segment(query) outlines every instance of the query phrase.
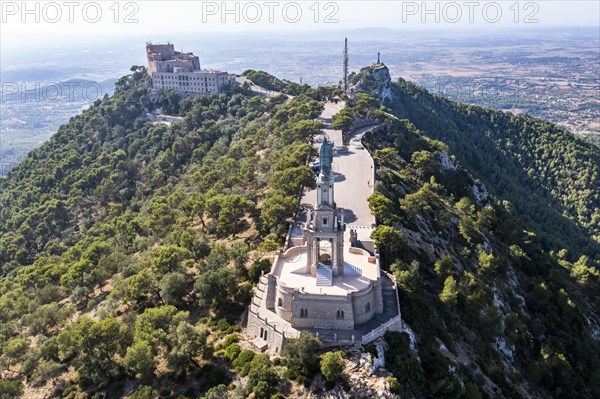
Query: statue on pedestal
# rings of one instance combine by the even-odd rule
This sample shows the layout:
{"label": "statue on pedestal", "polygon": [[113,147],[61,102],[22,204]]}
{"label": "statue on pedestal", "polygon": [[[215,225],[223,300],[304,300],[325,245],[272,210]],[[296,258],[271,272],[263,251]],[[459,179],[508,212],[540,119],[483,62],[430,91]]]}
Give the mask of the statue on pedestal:
{"label": "statue on pedestal", "polygon": [[320,163],[320,172],[326,177],[331,177],[331,168],[333,160],[333,142],[330,143],[327,139],[327,137],[325,137],[319,151]]}

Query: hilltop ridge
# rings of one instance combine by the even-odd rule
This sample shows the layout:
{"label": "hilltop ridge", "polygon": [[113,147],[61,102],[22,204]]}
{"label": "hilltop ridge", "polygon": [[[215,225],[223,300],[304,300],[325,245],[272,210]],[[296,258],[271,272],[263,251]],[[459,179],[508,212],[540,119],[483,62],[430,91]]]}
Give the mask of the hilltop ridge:
{"label": "hilltop ridge", "polygon": [[370,66],[352,77],[352,83],[356,85],[356,90],[376,95],[392,113],[399,118],[409,120],[424,135],[443,142],[448,146],[449,151],[459,161],[499,199],[510,201],[516,214],[536,233],[546,249],[556,251],[566,248],[572,261],[586,254],[600,266],[600,151],[597,147],[550,123],[525,115],[516,116],[512,114],[451,101],[427,91],[400,78],[394,83],[375,66]]}
{"label": "hilltop ridge", "polygon": [[[261,99],[246,84],[221,94],[183,97],[169,90],[151,96],[145,68],[137,68],[117,82],[115,95],[101,99],[73,119],[0,181],[0,324],[2,377],[0,395],[11,397],[39,395],[70,398],[99,395],[111,397],[288,397],[373,395],[375,391],[386,397],[565,397],[592,398],[599,396],[600,276],[592,258],[583,256],[593,245],[595,204],[596,152],[553,127],[527,118],[515,120],[498,112],[448,102],[404,81],[388,83],[383,70],[378,81],[368,68],[356,75],[357,93],[350,99],[333,87],[316,89],[283,81],[257,70],[255,74],[285,94]],[[379,246],[382,266],[397,278],[406,334],[390,333],[375,345],[344,354],[323,353],[314,337],[303,338],[281,357],[271,358],[246,347],[241,328],[253,290],[283,244],[292,215],[299,205],[301,188],[314,185],[314,173],[308,166],[316,154],[310,140],[325,128],[317,119],[323,110],[322,98],[344,97],[348,105],[333,118],[332,125],[348,137],[356,123],[376,125],[361,140],[373,156],[378,179],[368,203],[379,224],[371,237]],[[554,211],[568,216],[568,226],[580,225],[575,241],[569,244],[569,229],[552,232],[520,204],[508,205],[500,189],[507,176],[485,175],[509,165],[483,155],[493,153],[495,142],[504,142],[536,187],[545,185],[554,196]],[[482,135],[485,141],[467,140],[462,126],[493,127],[494,120],[515,128],[527,123],[532,155],[526,157],[517,143],[498,136],[502,128]],[[542,178],[528,175],[528,170],[549,155],[554,165]],[[147,117],[159,107],[180,122],[167,124]],[[389,371],[369,371],[374,381],[365,381],[366,366],[373,357]],[[549,151],[545,144],[562,139],[569,145]],[[560,193],[579,200],[576,208],[569,208]],[[389,88],[392,97],[376,100],[379,88]],[[569,172],[575,166],[584,178],[576,179]],[[568,243],[568,253],[555,244]]]}
{"label": "hilltop ridge", "polygon": [[[392,84],[377,66],[365,68],[353,78],[356,102],[363,102],[364,92],[379,97],[393,115],[378,129],[364,136],[365,145],[375,156],[378,182],[370,203],[383,234],[377,234],[383,262],[395,275],[401,288],[402,316],[416,336],[416,350],[411,356],[419,356],[420,362],[409,367],[406,362],[393,373],[400,380],[405,395],[446,397],[459,394],[459,387],[472,380],[487,397],[594,397],[600,388],[594,380],[600,368],[598,356],[588,354],[589,347],[599,348],[600,319],[595,291],[599,287],[597,236],[594,236],[597,218],[591,217],[587,232],[578,237],[588,243],[587,248],[577,246],[581,241],[571,241],[570,253],[555,244],[567,242],[574,228],[583,219],[569,208],[558,205],[560,197],[556,195],[555,212],[570,214],[570,231],[550,231],[541,221],[518,206],[512,206],[505,198],[514,198],[510,189],[483,172],[513,166],[487,158],[487,169],[472,160],[484,158],[495,151],[490,140],[483,151],[475,133],[479,128],[474,121],[504,119],[510,127],[504,131],[490,129],[481,133],[483,143],[496,135],[510,141],[511,134],[525,123],[532,123],[527,133],[537,148],[530,152],[546,160],[548,155],[554,157],[553,167],[559,170],[572,166],[571,156],[581,165],[577,172],[588,176],[587,180],[567,180],[560,184],[578,193],[585,205],[575,211],[585,215],[597,215],[597,196],[588,190],[598,184],[598,151],[563,130],[533,118],[521,117],[518,121],[492,110],[455,103],[435,96],[401,79]],[[561,140],[569,145],[548,149],[544,143]],[[536,198],[537,183],[534,183],[529,197],[520,200]],[[505,155],[519,157],[518,145]],[[391,84],[392,97],[381,95]],[[522,168],[535,157],[521,159]],[[568,336],[578,335],[578,340],[564,340]],[[469,110],[462,121],[459,112]],[[565,149],[560,156],[554,148]],[[555,178],[565,178],[564,174],[556,174]]]}

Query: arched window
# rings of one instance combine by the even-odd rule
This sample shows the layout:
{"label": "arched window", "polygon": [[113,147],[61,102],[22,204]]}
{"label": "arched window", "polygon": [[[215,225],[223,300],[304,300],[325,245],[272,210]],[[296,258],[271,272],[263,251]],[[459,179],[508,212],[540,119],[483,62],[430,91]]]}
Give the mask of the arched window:
{"label": "arched window", "polygon": [[371,306],[370,302],[367,302],[366,306],[365,304],[365,312],[366,312],[370,311],[371,307]]}
{"label": "arched window", "polygon": [[281,307],[283,306],[282,298],[278,298],[278,306]]}
{"label": "arched window", "polygon": [[303,308],[301,308],[300,311],[300,317],[307,317],[308,313],[307,314],[307,309]]}
{"label": "arched window", "polygon": [[337,319],[344,319],[344,311],[342,310],[338,310],[336,316]]}

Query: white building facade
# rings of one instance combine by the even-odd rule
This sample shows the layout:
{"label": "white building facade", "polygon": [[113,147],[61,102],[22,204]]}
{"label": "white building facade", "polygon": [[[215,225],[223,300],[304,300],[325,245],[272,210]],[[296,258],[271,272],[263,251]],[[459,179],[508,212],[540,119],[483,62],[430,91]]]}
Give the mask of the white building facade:
{"label": "white building facade", "polygon": [[199,58],[191,53],[185,53],[174,51],[174,44],[154,44],[148,43],[146,47],[148,66],[148,72],[152,78],[152,84],[154,89],[172,89],[181,93],[194,94],[214,94],[223,92],[223,90],[234,82],[234,78],[226,72],[205,69],[201,69],[200,65]]}

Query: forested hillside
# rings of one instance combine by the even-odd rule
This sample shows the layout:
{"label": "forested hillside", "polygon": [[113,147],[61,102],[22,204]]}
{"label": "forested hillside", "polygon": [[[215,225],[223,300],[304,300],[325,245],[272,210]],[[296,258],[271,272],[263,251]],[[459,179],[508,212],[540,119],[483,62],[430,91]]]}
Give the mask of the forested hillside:
{"label": "forested hillside", "polygon": [[568,249],[570,260],[575,260],[584,253],[600,263],[600,149],[549,123],[526,115],[516,116],[512,114],[454,102],[428,92],[410,82],[400,79],[392,84],[375,79],[372,74],[374,68],[370,67],[353,76],[353,82],[358,85],[357,89],[377,94],[387,89],[385,103],[397,117],[408,119],[424,134],[447,144],[451,153],[493,194],[502,200],[508,200],[524,223],[537,234],[545,249],[553,250]]}
{"label": "forested hillside", "polygon": [[[151,93],[145,68],[133,67],[132,74],[119,80],[114,96],[104,98],[60,128],[51,140],[32,153],[0,183],[0,398],[45,396],[71,398],[129,397],[137,399],[163,398],[299,398],[333,388],[349,397],[362,397],[344,374],[343,352],[322,352],[318,339],[307,334],[288,345],[280,358],[255,353],[242,338],[243,315],[261,273],[268,270],[275,251],[282,247],[290,216],[297,209],[302,188],[314,185],[314,173],[307,167],[316,153],[310,141],[321,132],[321,98],[339,95],[339,88],[313,88],[280,80],[261,71],[246,71],[251,78],[288,94],[265,99],[251,93],[247,84],[220,95],[182,97],[173,91]],[[600,274],[586,254],[597,255],[591,234],[597,226],[597,152],[545,124],[459,105],[434,97],[404,81],[390,89],[390,110],[412,121],[398,120],[369,95],[357,94],[333,122],[348,133],[356,119],[381,125],[362,140],[375,159],[377,174],[376,192],[368,201],[380,224],[373,235],[379,247],[382,264],[398,278],[403,316],[413,334],[386,333],[386,368],[394,375],[384,380],[387,392],[415,398],[552,397],[594,398],[600,396],[600,301]],[[153,121],[159,111],[177,118],[170,124]],[[485,139],[462,138],[469,125]],[[554,161],[557,171],[542,168],[541,160]],[[368,70],[356,79],[368,87]],[[563,141],[567,153],[549,145]],[[528,130],[531,122],[549,131]],[[506,138],[492,125],[505,126]],[[474,174],[497,196],[489,195]],[[540,197],[553,201],[544,209]],[[538,211],[552,223],[547,227]],[[512,131],[523,124],[523,134]],[[453,132],[447,141],[441,133]],[[377,352],[371,345],[364,352]],[[565,200],[574,196],[576,205]]]}
{"label": "forested hillside", "polygon": [[309,96],[314,99],[319,100],[325,100],[327,96],[338,95],[342,95],[343,92],[340,88],[327,86],[321,86],[314,88],[307,84],[301,84],[289,81],[290,80],[282,80],[264,71],[246,70],[241,74],[257,85],[263,88],[295,96],[302,94]]}
{"label": "forested hillside", "polygon": [[[254,372],[249,383],[239,387],[238,396],[271,397],[280,378],[268,359],[245,352],[235,371],[231,363],[240,353],[237,334],[239,318],[249,301],[254,281],[270,266],[269,254],[280,246],[286,231],[285,221],[297,207],[300,188],[314,184],[313,173],[306,165],[314,151],[308,140],[322,126],[316,121],[323,104],[302,95],[288,101],[286,95],[265,100],[239,89],[229,94],[181,98],[174,91],[151,95],[144,68],[134,68],[134,73],[119,80],[115,95],[101,100],[62,127],[51,140],[33,152],[0,183],[0,314],[1,370],[0,397],[26,397],[40,390],[57,397],[116,397],[136,393],[134,397],[197,397],[212,388],[219,393],[237,372],[246,375],[251,361]],[[146,114],[159,109],[181,117],[181,122],[168,125],[150,121]]]}
{"label": "forested hillside", "polygon": [[368,202],[379,223],[373,235],[382,253],[382,263],[396,276],[400,289],[403,318],[416,335],[412,350],[407,340],[395,340],[386,356],[387,366],[397,379],[402,397],[455,398],[508,397],[594,398],[600,395],[599,297],[600,275],[585,256],[573,263],[566,260],[564,252],[551,256],[544,252],[534,235],[512,214],[509,205],[488,195],[460,164],[449,158],[446,144],[422,136],[411,122],[404,120],[390,120],[379,129],[365,137],[365,143],[374,155],[377,171],[376,192]]}

